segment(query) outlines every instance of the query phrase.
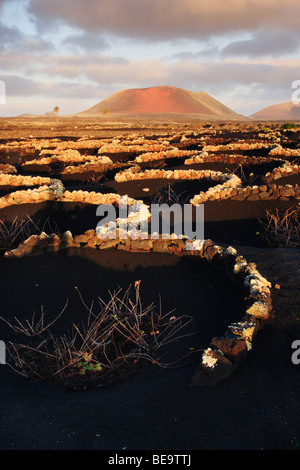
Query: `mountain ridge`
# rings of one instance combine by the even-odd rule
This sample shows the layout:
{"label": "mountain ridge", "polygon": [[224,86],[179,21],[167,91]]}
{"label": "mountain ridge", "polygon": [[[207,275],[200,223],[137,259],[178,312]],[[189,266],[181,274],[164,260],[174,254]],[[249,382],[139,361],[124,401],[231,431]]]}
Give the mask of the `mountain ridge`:
{"label": "mountain ridge", "polygon": [[184,89],[171,86],[158,86],[156,87],[125,89],[117,92],[88,109],[76,114],[78,116],[90,116],[90,117],[103,115],[105,110],[108,110],[109,115],[152,115],[175,114],[198,115],[210,119],[248,119],[244,116],[242,116],[232,110],[203,91],[198,92],[194,92]]}
{"label": "mountain ridge", "polygon": [[282,103],[276,104],[266,107],[248,117],[252,119],[257,120],[277,120],[281,121],[286,120],[300,120],[300,105],[295,104],[291,101]]}

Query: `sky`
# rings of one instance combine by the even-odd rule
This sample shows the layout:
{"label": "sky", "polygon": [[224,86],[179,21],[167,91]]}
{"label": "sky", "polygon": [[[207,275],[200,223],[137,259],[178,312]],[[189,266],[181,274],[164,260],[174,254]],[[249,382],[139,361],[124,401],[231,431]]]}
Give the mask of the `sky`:
{"label": "sky", "polygon": [[274,104],[291,101],[293,92],[292,83],[300,78],[300,0],[72,0],[0,0],[0,102],[0,116],[15,116],[24,113],[43,114],[58,106],[62,115],[74,114],[85,110],[122,89],[169,85],[197,92],[204,91],[236,112],[246,116]]}

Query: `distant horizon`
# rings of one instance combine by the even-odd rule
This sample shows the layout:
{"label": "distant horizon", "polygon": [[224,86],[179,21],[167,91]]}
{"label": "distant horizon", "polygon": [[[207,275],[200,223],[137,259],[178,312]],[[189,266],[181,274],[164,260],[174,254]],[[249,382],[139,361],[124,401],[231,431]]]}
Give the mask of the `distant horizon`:
{"label": "distant horizon", "polygon": [[1,37],[0,78],[6,85],[6,104],[0,104],[0,116],[16,116],[26,113],[38,115],[52,111],[55,106],[59,107],[62,115],[72,115],[89,108],[120,90],[158,86],[173,86],[195,92],[203,91],[237,113],[247,117],[260,110],[273,105],[291,101],[293,81],[300,80],[300,34],[299,27],[300,5],[298,0],[289,0],[288,5],[278,0],[229,0],[225,3],[220,0],[188,0],[184,2],[176,0],[89,0],[88,9],[84,0],[0,0],[0,33]]}
{"label": "distant horizon", "polygon": [[[79,110],[74,113],[62,113],[60,108],[59,111],[59,116],[62,117],[75,116],[84,112],[90,108],[99,104],[103,101],[109,98],[114,95],[123,91],[138,90],[145,90],[147,89],[164,87],[169,88],[176,88],[188,91],[192,91],[185,88],[177,87],[173,85],[157,85],[155,86],[139,87],[135,87],[117,90],[112,94],[93,104],[88,108]],[[45,112],[39,113],[31,113],[27,111],[21,113],[13,116],[0,116],[1,117],[22,117],[22,115],[27,115],[41,117],[47,117],[47,114],[51,114],[55,115],[54,110],[53,112],[54,106],[52,110],[45,110]],[[260,108],[250,115],[246,116],[239,113],[236,113],[246,118],[250,118],[252,115],[265,109],[266,108]],[[287,104],[292,102],[291,100],[286,102],[276,103],[270,104],[268,107]],[[208,93],[204,90],[200,90],[193,93],[204,93],[213,98],[216,99],[214,96]],[[116,117],[119,115],[124,117],[125,113],[117,113],[111,112],[110,115]],[[156,113],[158,114],[177,114],[174,112],[169,111],[164,113]],[[141,115],[156,114],[152,113],[142,112]],[[192,115],[198,113],[185,113]],[[134,115],[138,113],[132,113],[128,115]],[[231,108],[230,109],[235,112],[235,110]]]}

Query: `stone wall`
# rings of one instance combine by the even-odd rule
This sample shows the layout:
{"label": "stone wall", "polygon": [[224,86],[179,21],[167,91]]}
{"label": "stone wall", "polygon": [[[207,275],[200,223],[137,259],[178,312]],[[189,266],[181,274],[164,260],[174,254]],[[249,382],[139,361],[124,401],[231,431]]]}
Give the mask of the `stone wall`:
{"label": "stone wall", "polygon": [[[36,188],[25,190],[15,191],[8,194],[0,198],[0,209],[13,205],[16,205],[30,203],[37,203],[45,201],[50,201],[59,200],[63,197],[64,191],[64,186],[60,180],[51,179],[46,178],[46,182],[41,182],[42,185]],[[23,183],[26,187],[26,177],[22,177],[22,181],[21,186]],[[35,184],[32,182],[36,180],[34,178],[30,180],[31,185]],[[35,178],[42,179],[41,177],[37,177]]]}

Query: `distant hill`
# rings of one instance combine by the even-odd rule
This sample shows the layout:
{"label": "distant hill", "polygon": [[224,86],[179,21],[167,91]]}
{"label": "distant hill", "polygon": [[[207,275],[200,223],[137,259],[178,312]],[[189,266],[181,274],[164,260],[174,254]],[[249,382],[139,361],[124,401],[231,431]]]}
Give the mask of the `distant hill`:
{"label": "distant hill", "polygon": [[28,113],[24,113],[19,115],[16,117],[23,118],[31,118],[36,117],[36,115]]}
{"label": "distant hill", "polygon": [[50,118],[55,117],[56,119],[57,115],[55,112],[46,112],[46,113],[42,115],[43,114],[36,114],[24,113],[17,116],[17,117],[22,118],[37,118],[48,117]]}
{"label": "distant hill", "polygon": [[236,113],[203,91],[199,92],[194,92],[171,86],[156,86],[158,87],[128,89],[119,91],[90,108],[76,115],[93,117],[98,116],[102,116],[105,109],[108,110],[108,115],[155,115],[172,115],[177,114],[192,115],[196,115],[201,118],[227,120],[239,120],[247,118]]}
{"label": "distant hill", "polygon": [[44,116],[49,117],[57,117],[57,113],[56,113],[52,111],[48,112],[47,111],[44,115]]}
{"label": "distant hill", "polygon": [[250,118],[257,120],[276,120],[283,121],[296,120],[300,120],[300,105],[296,105],[291,102],[287,102],[270,106],[263,109],[251,115]]}

